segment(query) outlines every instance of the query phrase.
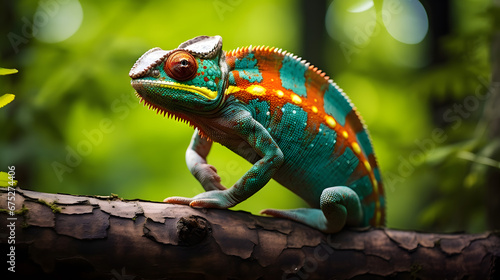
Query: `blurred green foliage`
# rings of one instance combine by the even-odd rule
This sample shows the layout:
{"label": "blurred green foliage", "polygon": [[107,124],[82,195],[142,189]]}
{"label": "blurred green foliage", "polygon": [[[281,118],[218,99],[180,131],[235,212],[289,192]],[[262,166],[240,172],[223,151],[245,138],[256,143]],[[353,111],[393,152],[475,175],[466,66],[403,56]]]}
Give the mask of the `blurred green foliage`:
{"label": "blurred green foliage", "polygon": [[[14,100],[15,96],[15,95],[7,93],[6,94],[0,95],[0,108],[4,107],[5,106]],[[5,75],[14,74],[18,72],[16,69],[12,69],[0,68],[0,75]]]}
{"label": "blurred green foliage", "polygon": [[[301,56],[301,33],[302,15],[298,1],[94,1],[65,1],[70,7],[53,0],[41,1],[5,1],[1,24],[0,66],[19,69],[19,74],[0,77],[0,92],[16,93],[16,101],[0,110],[0,171],[14,164],[19,187],[48,192],[106,195],[114,192],[127,199],[139,198],[157,201],[169,196],[194,196],[203,190],[184,165],[184,153],[192,133],[192,128],[159,115],[140,106],[131,86],[128,71],[138,57],[152,47],[171,49],[186,40],[202,34],[223,36],[225,50],[248,45],[267,45],[279,47]],[[487,91],[491,71],[489,62],[491,22],[494,17],[487,0],[455,0],[451,2],[451,32],[437,43],[429,39],[435,27],[430,20],[428,36],[420,44],[408,45],[395,40],[383,27],[380,12],[382,1],[374,1],[377,18],[363,17],[351,22],[345,17],[344,25],[376,23],[378,32],[366,35],[362,42],[336,41],[330,38],[323,57],[327,72],[348,94],[368,125],[385,181],[388,206],[388,226],[394,228],[449,231],[466,230],[474,232],[485,230],[483,173],[498,162],[490,158],[497,147],[484,136],[489,128],[483,117],[484,99],[472,104],[470,98]],[[301,200],[273,181],[253,197],[236,207],[255,213],[264,208],[290,208],[306,206]],[[216,144],[208,159],[218,170],[225,186],[231,186],[251,165],[217,144]],[[444,58],[442,63],[432,64],[431,44],[437,45]],[[456,112],[454,105],[473,106],[466,116]],[[70,32],[70,37],[60,41],[50,33]],[[78,16],[72,16],[81,4],[81,25]],[[60,16],[65,11],[71,11],[70,16]],[[340,9],[335,14],[349,13]],[[38,32],[44,36],[33,37]]]}

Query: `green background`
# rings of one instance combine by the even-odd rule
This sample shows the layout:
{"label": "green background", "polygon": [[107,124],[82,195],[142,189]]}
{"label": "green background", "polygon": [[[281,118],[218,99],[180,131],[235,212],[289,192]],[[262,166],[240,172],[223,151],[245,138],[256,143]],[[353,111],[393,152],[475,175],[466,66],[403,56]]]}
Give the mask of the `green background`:
{"label": "green background", "polygon": [[[317,30],[307,24],[303,1],[94,1],[47,0],[43,1],[3,1],[1,14],[0,67],[18,69],[20,73],[0,77],[0,94],[13,93],[17,99],[0,110],[0,171],[8,171],[8,166],[15,166],[19,187],[46,192],[97,195],[117,194],[126,199],[136,198],[159,201],[169,196],[194,196],[203,190],[184,165],[184,156],[193,128],[156,114],[139,104],[130,83],[128,72],[138,57],[153,46],[171,50],[182,42],[198,35],[222,35],[225,50],[251,45],[275,46],[296,54],[325,70],[348,94],[368,126],[385,182],[388,226],[392,228],[446,231],[482,231],[487,229],[485,210],[485,173],[494,168],[480,162],[474,156],[479,154],[495,165],[491,138],[487,139],[488,121],[484,118],[485,96],[490,79],[490,42],[494,13],[488,0],[447,0],[446,18],[427,1],[422,1],[427,12],[429,29],[423,41],[417,44],[407,44],[399,41],[385,25],[382,15],[384,1],[374,1],[375,6],[363,12],[352,13],[352,4],[361,6],[371,1],[339,1],[334,7],[331,0],[323,2],[323,15],[317,16],[324,29]],[[256,213],[264,208],[292,208],[305,206],[303,201],[275,182],[271,182],[254,196],[234,208]],[[230,187],[251,165],[220,145],[215,145],[208,159],[218,169],[223,184]],[[414,32],[426,30],[427,18],[420,16],[413,24]],[[409,24],[394,14],[389,25],[403,28]],[[309,35],[318,33],[319,41],[308,41]],[[404,8],[399,15],[412,12]]]}

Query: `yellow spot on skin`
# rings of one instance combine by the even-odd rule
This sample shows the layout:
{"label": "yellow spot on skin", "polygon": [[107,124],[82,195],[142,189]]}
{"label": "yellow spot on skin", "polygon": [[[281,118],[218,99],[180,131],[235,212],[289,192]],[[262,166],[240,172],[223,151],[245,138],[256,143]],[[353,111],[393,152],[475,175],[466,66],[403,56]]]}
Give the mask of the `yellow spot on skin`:
{"label": "yellow spot on skin", "polygon": [[378,183],[375,178],[372,178],[373,189],[376,194],[378,195]]}
{"label": "yellow spot on skin", "polygon": [[336,122],[333,117],[329,116],[326,116],[325,119],[326,124],[331,128],[333,129],[336,125]]}
{"label": "yellow spot on skin", "polygon": [[368,172],[371,172],[371,166],[369,162],[365,160],[364,163],[365,166]]}
{"label": "yellow spot on skin", "polygon": [[228,87],[225,92],[226,95],[233,94],[233,93],[241,91],[242,89],[236,86],[231,86],[232,85],[228,86]]}
{"label": "yellow spot on skin", "polygon": [[279,98],[282,98],[284,95],[283,91],[279,90],[276,90],[276,93]]}
{"label": "yellow spot on skin", "polygon": [[247,86],[246,91],[254,95],[264,95],[266,91],[267,90],[263,87],[259,85],[252,85],[248,87]]}
{"label": "yellow spot on skin", "polygon": [[353,142],[351,146],[352,146],[353,150],[356,154],[360,154],[361,150],[360,147],[357,142]]}
{"label": "yellow spot on skin", "polygon": [[302,103],[302,99],[297,95],[292,95],[292,102],[296,104],[297,104],[297,105]]}
{"label": "yellow spot on skin", "polygon": [[349,133],[348,135],[347,131],[343,131],[343,133],[342,134],[345,139],[347,139],[349,137]]}
{"label": "yellow spot on skin", "polygon": [[318,108],[316,106],[312,106],[311,108],[313,112],[314,113],[318,113]]}

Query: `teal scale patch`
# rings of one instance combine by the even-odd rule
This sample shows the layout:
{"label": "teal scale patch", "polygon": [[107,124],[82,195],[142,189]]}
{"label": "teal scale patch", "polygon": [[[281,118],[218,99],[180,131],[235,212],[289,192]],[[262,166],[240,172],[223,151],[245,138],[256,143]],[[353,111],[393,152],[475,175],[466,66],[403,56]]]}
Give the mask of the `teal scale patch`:
{"label": "teal scale patch", "polygon": [[367,196],[371,194],[373,190],[370,178],[368,175],[366,175],[350,184],[349,187],[353,189],[358,195],[361,202],[366,196]]}
{"label": "teal scale patch", "polygon": [[[307,113],[303,109],[296,105],[288,103],[282,107],[278,109],[281,110],[282,115],[281,119],[278,117],[273,117],[273,124],[270,124],[270,126],[274,132],[274,136],[277,138],[284,139],[283,144],[286,149],[295,149],[300,150],[301,148],[298,144],[304,142],[307,135],[306,131],[307,121]],[[273,112],[273,114],[277,114],[279,112]]]}
{"label": "teal scale patch", "polygon": [[270,112],[270,122],[263,125],[267,128],[282,150],[285,153],[292,155],[301,152],[303,149],[302,145],[308,135],[306,132],[307,120],[307,112],[298,106],[290,103],[288,103],[281,107],[277,106],[276,111]]}
{"label": "teal scale patch", "polygon": [[324,188],[331,187],[333,186],[331,178],[340,174],[331,174],[324,176],[325,172],[331,173],[339,163],[332,162],[331,159],[334,153],[337,136],[337,133],[323,124],[320,124],[319,131],[310,141],[305,141],[301,150],[296,153],[291,155],[292,158],[298,168],[292,171],[295,173],[303,171],[305,173],[300,177],[303,181],[302,185],[308,185],[304,182],[317,181],[317,185],[310,191],[316,191],[318,198]]}
{"label": "teal scale patch", "polygon": [[[278,145],[281,147],[286,159],[286,165],[279,177],[284,179],[293,177],[293,185],[300,189],[291,189],[292,191],[302,193],[307,192],[308,201],[315,207],[319,207],[319,197],[325,188],[337,186],[347,186],[348,181],[359,164],[359,160],[350,148],[346,148],[343,154],[338,155],[335,149],[337,133],[324,124],[320,124],[318,133],[311,138],[306,131],[306,126],[298,123],[298,128],[295,133],[294,137],[305,139],[302,143],[288,144],[284,141],[277,140]],[[360,186],[358,190],[365,193],[368,191]],[[315,182],[314,186],[310,186],[308,182]],[[307,190],[302,189],[306,186],[308,186]],[[288,134],[284,137],[290,137]]]}
{"label": "teal scale patch", "polygon": [[284,88],[292,91],[300,96],[307,97],[307,92],[305,84],[306,83],[305,74],[307,67],[299,61],[288,55],[285,55],[282,62],[282,66],[280,70],[280,77],[282,84]]}
{"label": "teal scale patch", "polygon": [[222,74],[215,60],[202,59],[198,59],[198,74],[200,75],[195,76],[192,80],[185,82],[188,85],[192,85],[200,87],[205,87],[213,91],[217,91],[217,85],[215,82],[215,78],[218,77],[220,78]]}
{"label": "teal scale patch", "polygon": [[366,130],[362,130],[356,134],[356,138],[361,148],[364,152],[366,156],[370,155],[374,153],[371,143],[370,139]]}
{"label": "teal scale patch", "polygon": [[257,61],[254,57],[254,54],[250,53],[245,57],[241,59],[237,58],[235,61],[235,68],[238,69],[252,69],[257,68],[256,65],[257,65]]}
{"label": "teal scale patch", "polygon": [[236,85],[236,83],[234,75],[232,71],[230,73],[229,71],[228,79],[229,85]]}
{"label": "teal scale patch", "polygon": [[240,70],[239,72],[239,76],[244,79],[252,83],[255,82],[261,82],[263,79],[262,75],[258,69],[251,69],[249,70]]}
{"label": "teal scale patch", "polygon": [[[307,124],[306,121],[307,113],[297,106],[290,104],[284,107],[284,111],[283,119],[288,119],[288,125],[281,126],[279,130],[271,129],[271,133],[284,154],[286,161],[286,165],[283,171],[282,178],[287,178],[294,177],[294,185],[303,187],[308,186],[308,182],[316,181],[316,185],[308,190],[312,193],[312,196],[319,196],[324,188],[332,186],[331,176],[324,176],[324,172],[331,172],[334,168],[334,164],[330,159],[334,153],[336,140],[336,132],[321,124],[320,128],[322,132],[315,135],[308,133],[306,128]],[[292,122],[293,109],[304,120]],[[319,208],[319,199],[317,202]]]}
{"label": "teal scale patch", "polygon": [[[337,135],[336,131],[331,129],[325,125],[324,124],[320,124],[319,130],[318,128],[319,133],[314,139],[308,146],[308,148],[315,148],[320,153],[322,153],[322,150],[317,148],[325,146],[326,147],[333,152],[336,143]],[[327,156],[330,157],[330,155]]]}
{"label": "teal scale patch", "polygon": [[324,95],[324,109],[326,113],[334,117],[337,122],[343,126],[345,125],[346,116],[352,109],[350,102],[346,98],[334,85],[330,84],[327,90]]}
{"label": "teal scale patch", "polygon": [[372,202],[367,205],[363,205],[363,225],[361,226],[367,226],[370,224],[370,220],[375,214],[375,204],[376,203]]}
{"label": "teal scale patch", "polygon": [[348,179],[357,167],[359,163],[359,160],[351,149],[349,147],[345,149],[344,153],[337,158],[333,162],[334,166],[333,171],[338,182],[347,182]]}
{"label": "teal scale patch", "polygon": [[254,99],[249,101],[248,107],[247,107],[250,112],[255,120],[265,127],[269,127],[270,118],[271,118],[269,109],[270,109],[268,102],[264,101],[261,101],[257,99]]}
{"label": "teal scale patch", "polygon": [[385,197],[382,195],[379,196],[379,201],[382,209],[385,209],[386,206]]}
{"label": "teal scale patch", "polygon": [[236,59],[235,62],[235,68],[239,70],[239,76],[244,79],[252,83],[255,82],[261,82],[263,79],[262,75],[258,68],[257,64],[257,60],[254,58],[254,54],[250,53],[245,57],[241,59]]}
{"label": "teal scale patch", "polygon": [[373,172],[376,180],[379,182],[383,181],[382,180],[379,168],[378,167],[374,167],[376,168],[373,168]]}

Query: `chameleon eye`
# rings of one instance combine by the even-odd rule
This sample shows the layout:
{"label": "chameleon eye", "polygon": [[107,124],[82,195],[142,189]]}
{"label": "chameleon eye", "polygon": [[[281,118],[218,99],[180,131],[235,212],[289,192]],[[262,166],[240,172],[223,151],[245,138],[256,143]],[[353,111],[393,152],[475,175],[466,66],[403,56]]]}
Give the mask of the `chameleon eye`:
{"label": "chameleon eye", "polygon": [[186,81],[192,79],[196,75],[198,66],[195,58],[191,54],[187,52],[182,50],[178,50],[169,55],[164,65],[164,69],[168,76],[176,80],[181,81]]}

